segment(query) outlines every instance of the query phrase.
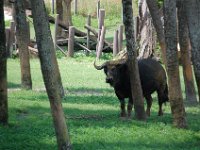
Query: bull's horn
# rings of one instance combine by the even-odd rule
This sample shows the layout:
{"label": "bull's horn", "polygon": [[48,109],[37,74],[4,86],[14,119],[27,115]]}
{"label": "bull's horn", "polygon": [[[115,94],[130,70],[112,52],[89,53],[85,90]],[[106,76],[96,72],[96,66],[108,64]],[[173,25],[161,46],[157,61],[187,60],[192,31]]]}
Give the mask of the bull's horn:
{"label": "bull's horn", "polygon": [[106,66],[107,62],[106,62],[101,65],[100,66],[96,65],[96,59],[94,62],[94,66],[97,70],[101,70],[102,69]]}
{"label": "bull's horn", "polygon": [[125,64],[127,61],[127,59],[121,59],[117,60],[113,60],[109,62],[109,64],[114,65],[119,65],[117,64],[121,65],[119,64]]}

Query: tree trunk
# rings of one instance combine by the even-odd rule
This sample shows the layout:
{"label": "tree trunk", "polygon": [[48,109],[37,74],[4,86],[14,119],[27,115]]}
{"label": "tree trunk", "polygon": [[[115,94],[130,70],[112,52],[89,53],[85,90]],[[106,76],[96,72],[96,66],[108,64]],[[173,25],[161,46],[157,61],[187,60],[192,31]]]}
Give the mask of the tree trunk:
{"label": "tree trunk", "polygon": [[28,34],[28,26],[27,24],[25,11],[24,2],[23,0],[18,0],[15,2],[16,20],[16,34],[17,42],[19,50],[20,63],[21,69],[21,85],[23,89],[32,89],[32,84],[30,68],[29,55],[28,47],[29,41],[30,40]]}
{"label": "tree trunk", "polygon": [[34,28],[36,33],[36,38],[41,66],[44,81],[48,96],[50,103],[53,120],[57,139],[58,147],[59,150],[67,150],[71,149],[71,147],[69,135],[62,106],[61,102],[63,94],[63,89],[60,75],[58,65],[56,58],[55,51],[48,21],[48,16],[47,16],[43,0],[31,0],[33,17]]}
{"label": "tree trunk", "polygon": [[[63,0],[63,21],[66,25],[68,27],[74,25],[72,23],[71,8],[71,4],[72,0]],[[67,33],[63,33],[63,36],[68,37]]]}
{"label": "tree trunk", "polygon": [[169,90],[169,96],[172,114],[173,116],[173,122],[176,127],[181,128],[185,128],[186,126],[185,112],[181,90],[180,80],[179,73],[178,57],[177,48],[177,33],[176,14],[176,1],[169,0],[165,0],[164,7],[165,17],[165,31],[166,45],[167,63],[167,67]]}
{"label": "tree trunk", "polygon": [[140,46],[139,53],[139,58],[147,58],[154,55],[154,50],[156,46],[156,41],[155,30],[153,26],[151,17],[149,11],[148,6],[147,8],[146,0],[140,0],[139,3],[139,21],[140,19],[139,28],[139,48]]}
{"label": "tree trunk", "polygon": [[166,47],[165,38],[163,25],[161,19],[161,15],[160,15],[158,6],[156,0],[146,0],[149,10],[150,13],[152,18],[153,24],[155,28],[157,35],[157,36],[161,50],[162,58],[163,63],[166,65]]}
{"label": "tree trunk", "polygon": [[189,50],[189,42],[187,22],[186,18],[186,14],[184,5],[182,1],[180,1],[177,3],[178,9],[178,26],[179,32],[178,30],[180,48],[181,54],[181,62],[183,66],[183,73],[185,86],[186,100],[190,103],[196,104],[198,103],[197,101],[195,89],[193,77],[193,73],[191,65],[191,60]]}
{"label": "tree trunk", "polygon": [[[64,0],[56,0],[56,12],[59,16],[59,18],[58,19],[62,21],[63,19],[63,8],[62,1]],[[63,28],[59,27],[57,29],[57,36],[61,36],[62,34],[62,29]]]}
{"label": "tree trunk", "polygon": [[5,28],[4,15],[4,11],[3,7],[4,5],[4,1],[0,1],[0,124],[7,125],[8,123],[8,110],[7,93],[7,62],[6,53],[6,45]]}
{"label": "tree trunk", "polygon": [[122,0],[123,10],[123,20],[125,28],[125,32],[127,44],[128,60],[130,76],[131,84],[131,89],[134,106],[136,119],[141,120],[146,120],[146,115],[144,109],[144,100],[142,95],[142,91],[139,74],[138,64],[137,59],[137,55],[134,37],[133,15],[132,4],[132,0]]}
{"label": "tree trunk", "polygon": [[192,59],[194,70],[196,81],[197,86],[198,90],[199,100],[200,98],[200,41],[199,43],[200,35],[200,1],[194,0],[185,0],[185,4],[188,24],[189,32],[190,39],[192,48]]}

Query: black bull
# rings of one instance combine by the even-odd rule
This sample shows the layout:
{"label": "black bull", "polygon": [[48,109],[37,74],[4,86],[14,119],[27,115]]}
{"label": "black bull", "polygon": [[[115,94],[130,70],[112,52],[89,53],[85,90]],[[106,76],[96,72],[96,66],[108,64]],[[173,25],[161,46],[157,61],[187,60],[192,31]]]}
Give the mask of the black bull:
{"label": "black bull", "polygon": [[[143,96],[145,97],[147,104],[146,114],[150,117],[150,111],[152,103],[152,99],[151,94],[156,91],[158,96],[158,101],[159,107],[158,116],[163,115],[162,106],[162,104],[168,101],[168,89],[166,75],[165,71],[159,62],[150,58],[146,59],[142,59],[138,61],[139,71],[142,89],[143,91]],[[108,61],[101,65],[102,66],[97,66],[94,62],[94,67],[98,70],[104,69],[104,71],[106,75],[106,82],[110,84],[114,88],[116,95],[118,98],[120,102],[121,106],[121,117],[125,117],[126,116],[125,105],[125,98],[129,98],[127,109],[128,113],[128,118],[129,116],[130,118],[133,105],[133,101],[131,93],[131,89],[129,73],[128,68],[127,61],[122,60],[118,61]]]}

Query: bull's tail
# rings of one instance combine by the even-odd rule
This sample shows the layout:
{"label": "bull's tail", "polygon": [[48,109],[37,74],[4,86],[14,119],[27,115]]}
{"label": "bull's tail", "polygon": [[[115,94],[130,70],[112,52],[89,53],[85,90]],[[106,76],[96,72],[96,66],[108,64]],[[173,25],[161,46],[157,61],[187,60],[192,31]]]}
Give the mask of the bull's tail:
{"label": "bull's tail", "polygon": [[169,101],[168,90],[168,86],[167,83],[165,87],[163,100],[165,102],[167,102]]}

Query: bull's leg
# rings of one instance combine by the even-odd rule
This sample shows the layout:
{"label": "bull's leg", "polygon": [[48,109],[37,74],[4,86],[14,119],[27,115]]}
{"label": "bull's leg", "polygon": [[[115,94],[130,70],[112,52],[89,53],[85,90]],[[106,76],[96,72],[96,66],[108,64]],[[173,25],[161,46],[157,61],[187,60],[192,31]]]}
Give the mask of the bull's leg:
{"label": "bull's leg", "polygon": [[133,106],[133,102],[132,98],[129,98],[128,105],[127,106],[128,116],[130,119],[131,115],[131,114]]}
{"label": "bull's leg", "polygon": [[162,108],[163,100],[163,91],[158,91],[158,101],[159,107],[158,116],[162,116],[163,114]]}
{"label": "bull's leg", "polygon": [[162,116],[163,114],[162,107],[162,103],[159,102],[159,107],[158,116]]}
{"label": "bull's leg", "polygon": [[125,104],[125,100],[123,99],[118,100],[120,101],[120,106],[121,110],[120,117],[126,117]]}
{"label": "bull's leg", "polygon": [[152,104],[153,99],[152,99],[151,95],[147,95],[149,96],[145,96],[147,104],[147,107],[146,112],[147,116],[150,116],[150,111]]}

